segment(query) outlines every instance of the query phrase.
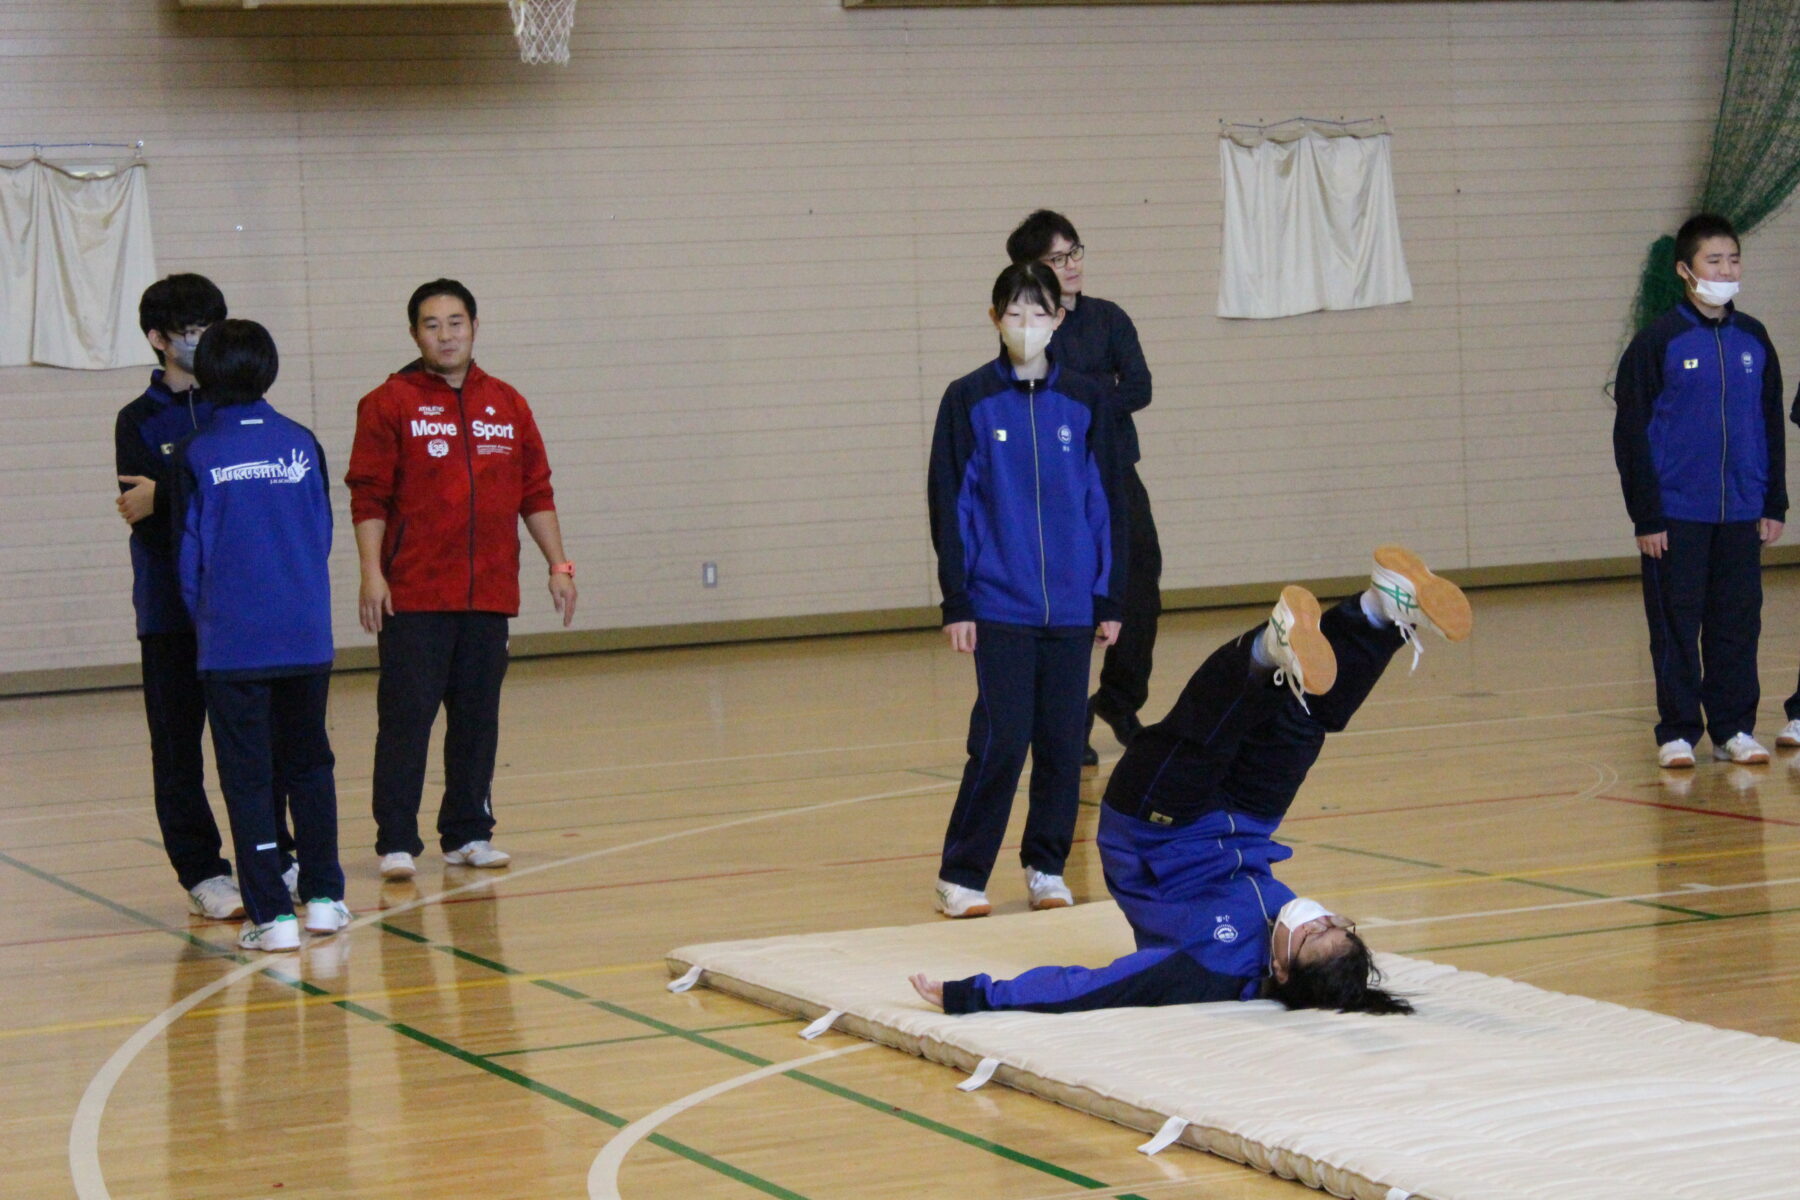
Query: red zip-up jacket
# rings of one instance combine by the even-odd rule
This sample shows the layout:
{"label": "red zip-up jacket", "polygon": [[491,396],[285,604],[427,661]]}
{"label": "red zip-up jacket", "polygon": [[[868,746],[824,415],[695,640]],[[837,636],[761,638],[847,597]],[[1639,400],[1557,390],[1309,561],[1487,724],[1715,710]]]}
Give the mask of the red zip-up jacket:
{"label": "red zip-up jacket", "polygon": [[554,509],[551,473],[542,440],[526,401],[515,389],[471,364],[460,393],[416,362],[392,376],[361,400],[347,475],[353,524],[377,518],[387,521],[381,559],[395,611],[484,611],[516,615],[519,608],[519,518]]}

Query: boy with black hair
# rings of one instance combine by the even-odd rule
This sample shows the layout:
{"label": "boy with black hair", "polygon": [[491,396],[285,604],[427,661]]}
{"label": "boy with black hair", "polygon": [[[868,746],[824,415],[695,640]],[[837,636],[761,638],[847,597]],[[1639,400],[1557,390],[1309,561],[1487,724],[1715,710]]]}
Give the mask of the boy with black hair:
{"label": "boy with black hair", "polygon": [[1741,277],[1740,244],[1729,220],[1705,212],[1685,221],[1676,238],[1676,272],[1685,285],[1685,299],[1635,335],[1620,362],[1615,383],[1614,453],[1639,552],[1659,716],[1655,732],[1660,767],[1691,768],[1702,730],[1712,737],[1714,758],[1741,763],[1766,763],[1770,755],[1752,736],[1760,693],[1756,662],[1762,600],[1760,551],[1781,537],[1787,506],[1782,386],[1778,357],[1762,324],[1733,305]]}
{"label": "boy with black hair", "polygon": [[1098,688],[1089,703],[1083,765],[1096,766],[1099,759],[1090,742],[1095,717],[1106,722],[1121,745],[1127,745],[1143,726],[1137,714],[1147,700],[1160,605],[1161,552],[1149,498],[1135,466],[1141,456],[1132,414],[1151,405],[1151,379],[1133,322],[1119,305],[1083,292],[1084,248],[1073,224],[1061,213],[1042,208],[1026,218],[1007,239],[1007,252],[1012,262],[1043,262],[1057,274],[1066,316],[1057,332],[1058,360],[1065,369],[1091,375],[1110,385],[1122,475],[1122,493],[1128,508],[1130,534],[1120,635],[1104,655]]}
{"label": "boy with black hair", "polygon": [[170,519],[172,495],[170,464],[177,444],[209,423],[212,405],[198,394],[193,373],[195,346],[207,327],[227,317],[226,299],[212,281],[198,274],[174,274],[147,287],[139,304],[140,326],[160,362],[143,394],[120,410],[115,427],[115,457],[119,486],[118,511],[130,528],[130,551],[134,575],[133,597],[140,645],[145,706],[150,735],[155,808],[165,851],[195,914],[216,920],[242,916],[243,904],[228,861],[221,854],[221,836],[205,793],[202,742],[206,706],[197,671],[194,630],[181,599]]}
{"label": "boy with black hair", "polygon": [[974,655],[979,693],[971,714],[967,764],[946,832],[936,893],[936,907],[948,917],[980,917],[992,910],[984,889],[998,853],[1028,749],[1033,758],[1030,805],[1020,856],[1032,908],[1061,907],[1074,901],[1062,877],[1072,838],[1079,796],[1084,701],[1093,642],[1109,646],[1118,635],[1118,609],[1124,586],[1125,515],[1105,399],[1099,382],[1064,370],[1048,349],[1062,315],[1059,287],[1051,269],[1035,261],[1008,267],[994,283],[990,316],[1003,344],[999,357],[948,386],[940,405],[931,452],[928,499],[946,634],[953,649]]}
{"label": "boy with black hair", "polygon": [[194,619],[198,666],[235,848],[248,921],[240,928],[239,947],[262,951],[297,950],[301,940],[288,889],[284,886],[277,830],[281,820],[279,781],[287,789],[308,931],[329,934],[350,923],[338,858],[334,760],[325,725],[333,653],[328,559],[333,532],[322,450],[310,430],[276,412],[264,396],[279,371],[277,349],[267,330],[255,322],[225,319],[208,329],[195,352],[195,373],[215,409],[212,423],[176,448],[178,560],[183,599]]}

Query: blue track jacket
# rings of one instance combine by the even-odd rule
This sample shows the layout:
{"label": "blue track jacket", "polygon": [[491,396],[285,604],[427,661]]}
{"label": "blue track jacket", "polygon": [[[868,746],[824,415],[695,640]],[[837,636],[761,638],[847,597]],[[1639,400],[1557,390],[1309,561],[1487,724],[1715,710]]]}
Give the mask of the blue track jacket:
{"label": "blue track jacket", "polygon": [[[177,444],[210,423],[211,407],[194,389],[177,396],[166,387],[162,369],[155,369],[145,393],[119,411],[115,429],[116,474],[145,476],[157,482],[152,513],[132,526],[129,543],[134,575],[133,598],[139,637],[183,631],[190,623],[181,598],[171,517],[175,488],[171,468]],[[119,483],[121,494],[131,485]]]}
{"label": "blue track jacket", "polygon": [[1072,1012],[1117,1007],[1155,1006],[1254,999],[1269,969],[1272,923],[1281,906],[1293,895],[1265,871],[1245,872],[1186,904],[1205,934],[1180,946],[1148,946],[1100,968],[1050,966],[1035,968],[1009,980],[995,980],[986,974],[944,983],[944,1009],[953,1014],[998,1010]]}
{"label": "blue track jacket", "polygon": [[199,674],[204,678],[260,678],[327,670],[333,659],[328,561],[334,528],[322,452],[311,430],[277,413],[265,399],[251,404],[216,409],[212,423],[178,447],[179,568],[183,595],[197,633]]}
{"label": "blue track jacket", "polygon": [[1685,299],[1634,336],[1620,363],[1615,383],[1614,449],[1627,508],[1638,536],[1666,531],[1668,520],[1713,523],[1749,521],[1764,517],[1784,521],[1787,508],[1781,377],[1778,358],[1761,323],[1729,306],[1720,321],[1708,320]]}
{"label": "blue track jacket", "polygon": [[1118,618],[1124,593],[1127,535],[1108,385],[1064,370],[1053,360],[1046,380],[1019,381],[1006,353],[949,386],[941,402],[934,434],[928,480],[928,500],[945,623],[974,620],[1029,627],[1085,627]]}

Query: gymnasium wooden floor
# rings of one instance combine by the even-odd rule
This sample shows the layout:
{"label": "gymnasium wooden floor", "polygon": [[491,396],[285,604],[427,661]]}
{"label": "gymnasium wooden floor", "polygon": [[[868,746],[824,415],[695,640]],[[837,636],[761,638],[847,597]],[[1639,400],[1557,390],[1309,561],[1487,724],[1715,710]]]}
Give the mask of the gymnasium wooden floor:
{"label": "gymnasium wooden floor", "polygon": [[[508,682],[496,803],[510,872],[470,873],[428,855],[415,887],[379,884],[367,814],[374,676],[338,678],[331,705],[351,906],[368,921],[299,955],[243,963],[230,948],[236,925],[191,921],[156,839],[140,695],[128,692],[0,701],[0,995],[0,1114],[11,1150],[1,1193],[16,1197],[586,1197],[591,1165],[616,1129],[668,1105],[687,1102],[622,1161],[619,1196],[869,1198],[949,1194],[1009,1200],[1118,1195],[1251,1199],[1319,1194],[1179,1147],[1146,1160],[1133,1133],[999,1087],[965,1096],[948,1070],[877,1048],[693,1102],[699,1089],[850,1041],[798,1042],[796,1022],[704,989],[668,995],[662,953],[691,941],[929,921],[934,859],[957,776],[973,671],[930,633],[520,662]],[[1475,637],[1459,647],[1432,640],[1416,676],[1398,659],[1351,731],[1331,741],[1287,823],[1290,883],[1359,918],[1374,945],[1565,990],[1783,1038],[1800,1037],[1800,759],[1785,751],[1770,766],[1658,773],[1651,743],[1652,691],[1635,582],[1477,592]],[[1800,570],[1769,573],[1761,735],[1771,744],[1800,656]],[[1153,707],[1159,715],[1209,648],[1258,617],[1247,609],[1174,615],[1165,622]],[[1079,898],[1103,897],[1087,806],[1069,876]],[[1001,913],[1024,908],[1016,869],[1003,865],[991,888]]]}

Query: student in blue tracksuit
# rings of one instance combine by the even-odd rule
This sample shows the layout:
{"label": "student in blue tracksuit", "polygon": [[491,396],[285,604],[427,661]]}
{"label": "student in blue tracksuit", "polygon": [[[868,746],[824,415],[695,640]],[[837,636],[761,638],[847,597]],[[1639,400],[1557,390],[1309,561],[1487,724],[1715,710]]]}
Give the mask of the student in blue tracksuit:
{"label": "student in blue tracksuit", "polygon": [[939,408],[931,453],[928,499],[946,634],[953,649],[974,655],[979,692],[970,719],[967,765],[946,833],[936,893],[936,906],[949,917],[976,917],[991,911],[985,888],[1000,846],[1027,751],[1033,756],[1030,807],[1020,854],[1032,908],[1060,907],[1074,901],[1062,877],[1076,818],[1091,647],[1116,640],[1125,581],[1126,513],[1121,498],[1108,386],[1060,368],[1049,346],[1063,315],[1056,275],[1041,262],[1009,266],[994,283],[990,316],[1004,344],[1000,356],[948,386]]}
{"label": "student in blue tracksuit", "polygon": [[196,673],[194,634],[180,596],[170,518],[173,489],[168,469],[177,444],[210,421],[211,405],[198,393],[192,373],[194,348],[206,327],[227,317],[225,298],[211,280],[197,274],[175,274],[149,285],[139,301],[140,325],[159,362],[144,393],[120,410],[115,426],[115,459],[119,488],[117,510],[129,527],[135,612],[150,744],[154,803],[164,850],[196,914],[217,920],[242,916],[242,903],[205,790],[202,746],[205,718],[204,696]]}
{"label": "student in blue tracksuit", "polygon": [[1741,274],[1739,242],[1730,222],[1711,213],[1689,219],[1676,234],[1676,271],[1685,285],[1686,298],[1635,335],[1619,365],[1615,385],[1614,451],[1639,551],[1659,715],[1655,733],[1662,768],[1689,768],[1703,730],[1711,735],[1714,757],[1740,763],[1767,763],[1769,755],[1752,733],[1760,694],[1756,662],[1762,602],[1760,550],[1780,538],[1787,508],[1781,374],[1778,359],[1763,324],[1734,308]]}
{"label": "student in blue tracksuit", "polygon": [[247,920],[240,930],[239,946],[262,951],[298,949],[300,928],[281,872],[278,778],[287,789],[308,931],[332,934],[350,921],[338,857],[334,761],[326,729],[327,692],[333,653],[328,562],[333,526],[322,451],[310,430],[276,412],[264,397],[278,371],[278,352],[266,329],[254,322],[226,319],[207,329],[195,353],[195,374],[214,407],[213,421],[178,447],[176,459],[180,583],[197,639],[197,663],[230,823]]}
{"label": "student in blue tracksuit", "polygon": [[1378,548],[1370,588],[1325,612],[1305,588],[1285,588],[1267,623],[1219,647],[1195,673],[1167,716],[1135,737],[1109,780],[1097,838],[1108,887],[1133,930],[1138,950],[1104,967],[1045,966],[1004,981],[985,974],[943,983],[919,974],[911,981],[923,997],[951,1014],[1006,1009],[1049,1012],[1271,998],[1285,1005],[1378,1013],[1409,1013],[1409,1003],[1377,986],[1380,975],[1352,923],[1295,893],[1274,877],[1273,867],[1293,854],[1273,836],[1329,733],[1343,729],[1402,647],[1426,628],[1458,641],[1468,636],[1473,619],[1464,594],[1401,546]]}

